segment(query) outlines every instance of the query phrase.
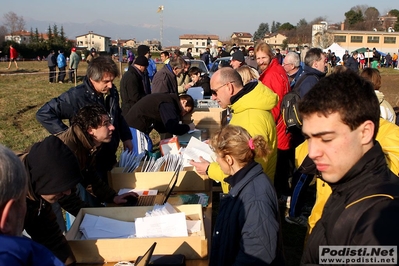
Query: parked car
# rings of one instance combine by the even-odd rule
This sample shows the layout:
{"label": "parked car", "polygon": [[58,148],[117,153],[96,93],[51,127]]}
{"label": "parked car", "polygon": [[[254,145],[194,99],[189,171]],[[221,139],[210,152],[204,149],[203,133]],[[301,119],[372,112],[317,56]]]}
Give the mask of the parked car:
{"label": "parked car", "polygon": [[193,66],[200,68],[202,73],[205,74],[209,75],[209,71],[204,61],[203,60],[195,59],[185,59],[185,60],[190,62],[191,63],[191,67],[195,67]]}
{"label": "parked car", "polygon": [[227,56],[229,57],[224,57],[218,58],[213,62],[211,67],[209,71],[209,76],[210,78],[213,74],[215,72],[219,69],[223,67],[230,67],[231,56]]}

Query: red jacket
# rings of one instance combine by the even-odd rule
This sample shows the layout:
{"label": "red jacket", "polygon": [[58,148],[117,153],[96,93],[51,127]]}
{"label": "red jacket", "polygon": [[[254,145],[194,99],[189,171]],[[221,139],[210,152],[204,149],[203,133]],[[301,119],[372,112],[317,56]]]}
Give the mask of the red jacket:
{"label": "red jacket", "polygon": [[16,59],[18,55],[16,49],[12,47],[10,47],[10,59]]}
{"label": "red jacket", "polygon": [[277,145],[278,149],[282,150],[286,150],[290,148],[290,143],[291,135],[286,133],[286,128],[284,123],[282,117],[280,110],[281,102],[284,95],[290,91],[290,87],[287,75],[285,71],[282,66],[278,62],[274,57],[269,65],[265,71],[260,74],[259,80],[273,91],[279,96],[279,100],[277,105],[271,110],[276,123],[277,137]]}

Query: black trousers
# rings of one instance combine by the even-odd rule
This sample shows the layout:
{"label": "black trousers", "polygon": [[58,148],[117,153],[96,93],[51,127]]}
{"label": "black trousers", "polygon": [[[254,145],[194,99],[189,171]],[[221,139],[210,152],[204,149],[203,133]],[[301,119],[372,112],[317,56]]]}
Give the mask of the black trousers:
{"label": "black trousers", "polygon": [[56,66],[51,66],[53,67],[49,67],[49,82],[53,83],[56,82]]}

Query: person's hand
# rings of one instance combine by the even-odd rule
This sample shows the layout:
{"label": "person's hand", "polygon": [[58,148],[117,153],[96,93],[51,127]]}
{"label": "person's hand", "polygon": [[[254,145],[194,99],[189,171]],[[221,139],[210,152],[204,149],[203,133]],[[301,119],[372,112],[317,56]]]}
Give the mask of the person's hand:
{"label": "person's hand", "polygon": [[131,139],[123,141],[123,148],[124,150],[128,149],[130,151],[134,150],[133,149],[133,144]]}
{"label": "person's hand", "polygon": [[133,196],[137,198],[138,197],[140,196],[137,193],[133,192],[129,192],[127,193],[123,193],[125,194],[115,196],[113,200],[115,204],[119,204],[117,205],[123,204],[127,202],[127,199],[124,198],[128,197]]}
{"label": "person's hand", "polygon": [[188,124],[190,128],[190,132],[191,131],[195,129],[195,124],[193,123],[189,123],[191,124]]}
{"label": "person's hand", "polygon": [[200,156],[199,158],[200,162],[195,162],[194,160],[190,160],[190,162],[189,163],[194,166],[197,172],[202,175],[206,175],[207,174],[206,172],[210,164],[209,162],[202,158],[204,157]]}

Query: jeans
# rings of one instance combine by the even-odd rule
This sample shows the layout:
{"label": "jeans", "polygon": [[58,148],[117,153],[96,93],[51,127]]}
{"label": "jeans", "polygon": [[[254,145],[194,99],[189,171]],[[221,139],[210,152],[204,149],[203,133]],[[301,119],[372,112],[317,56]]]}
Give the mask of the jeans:
{"label": "jeans", "polygon": [[58,82],[64,82],[64,81],[66,74],[65,67],[61,67],[60,69],[59,67],[58,78]]}

